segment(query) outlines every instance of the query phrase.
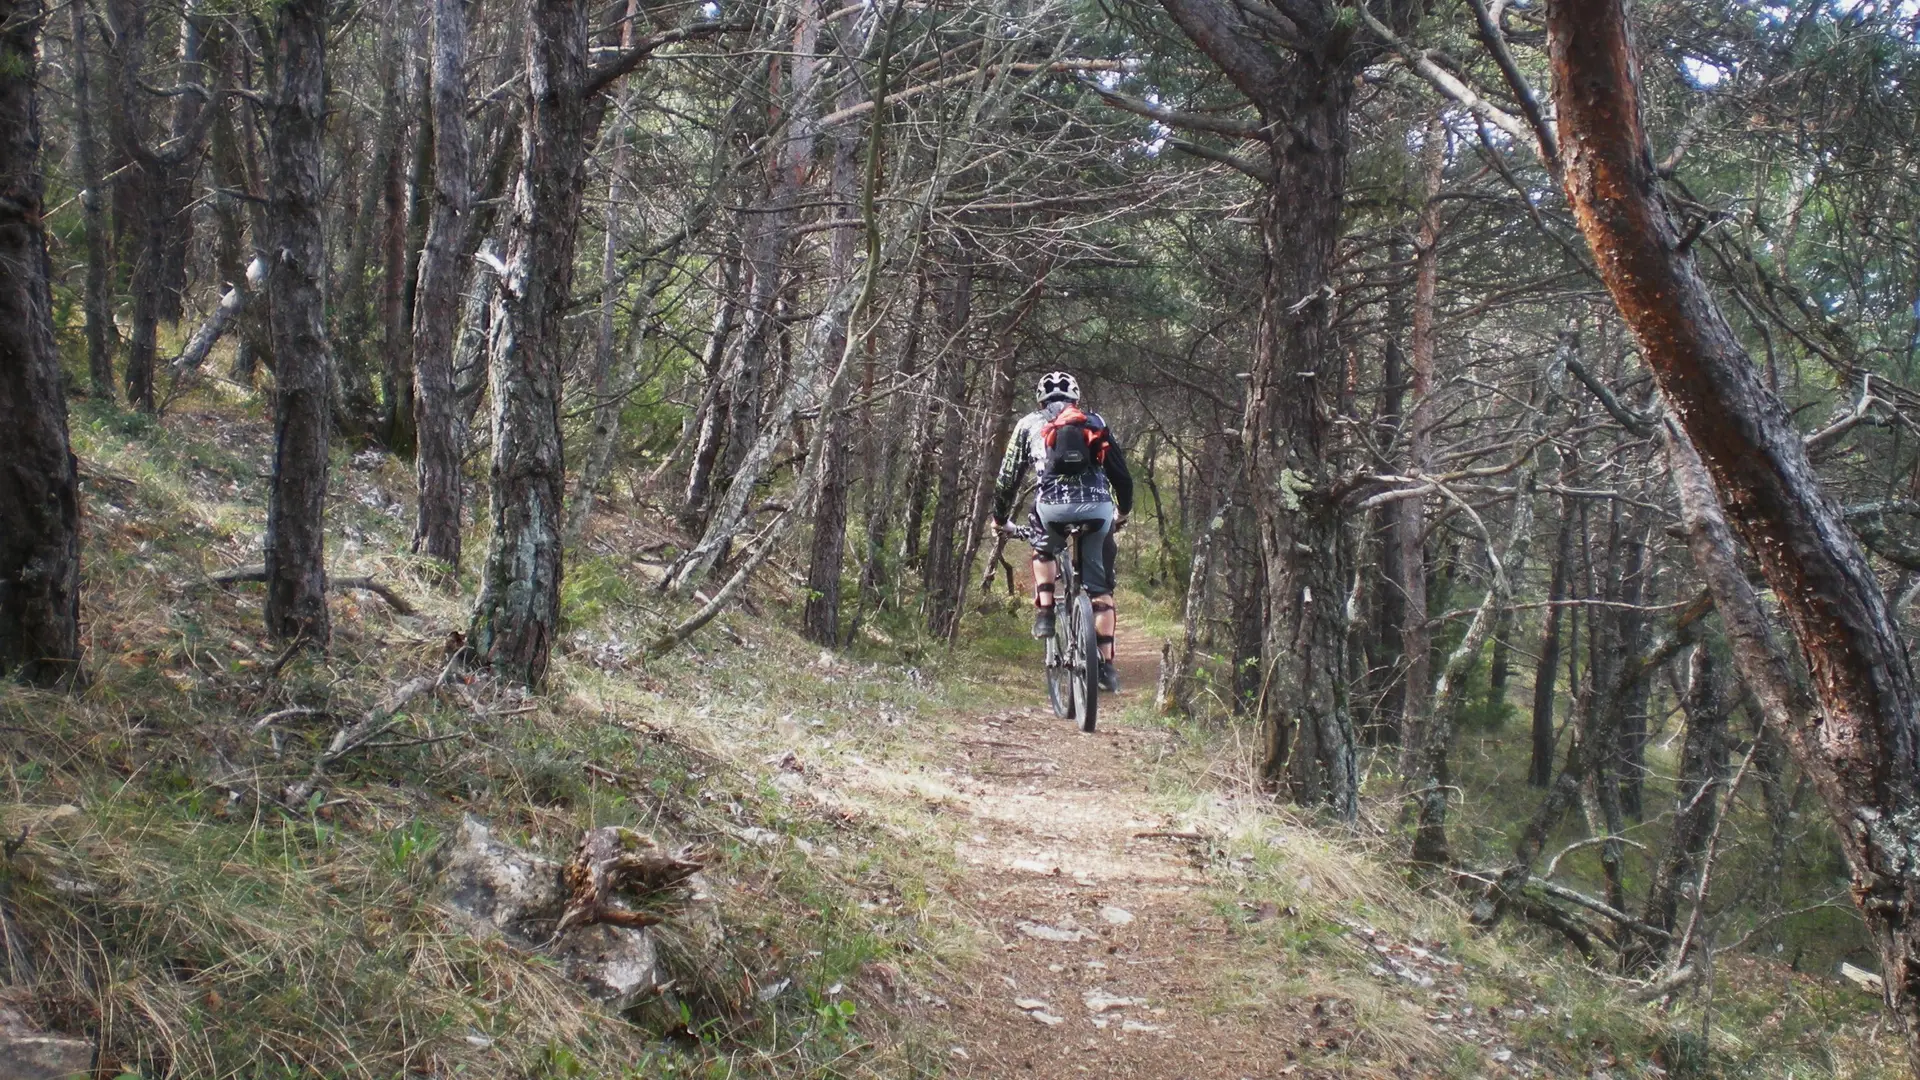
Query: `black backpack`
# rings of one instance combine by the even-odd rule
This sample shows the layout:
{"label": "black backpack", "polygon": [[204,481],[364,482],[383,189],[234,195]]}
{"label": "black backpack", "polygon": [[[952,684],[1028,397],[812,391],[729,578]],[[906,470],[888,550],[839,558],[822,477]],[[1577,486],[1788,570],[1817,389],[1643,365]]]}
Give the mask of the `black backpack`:
{"label": "black backpack", "polygon": [[1081,409],[1077,403],[1068,403],[1042,427],[1042,437],[1046,450],[1045,468],[1049,475],[1068,477],[1080,476],[1102,465],[1108,443],[1107,431],[1095,417]]}

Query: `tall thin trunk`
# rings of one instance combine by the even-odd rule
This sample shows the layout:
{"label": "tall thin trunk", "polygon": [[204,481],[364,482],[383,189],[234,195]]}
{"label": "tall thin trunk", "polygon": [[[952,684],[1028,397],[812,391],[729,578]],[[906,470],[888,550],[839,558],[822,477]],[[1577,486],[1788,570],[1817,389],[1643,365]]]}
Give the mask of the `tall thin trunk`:
{"label": "tall thin trunk", "polygon": [[[168,146],[161,175],[162,196],[157,207],[160,243],[160,319],[172,325],[182,320],[187,276],[187,253],[192,239],[195,186],[202,154],[202,136],[206,129],[203,114],[217,105],[195,93],[175,95],[168,133]],[[210,19],[203,13],[201,0],[186,0],[181,12],[179,58],[176,76],[180,84],[204,85],[206,81],[202,53],[208,37]]]}
{"label": "tall thin trunk", "polygon": [[1487,593],[1435,684],[1431,710],[1420,741],[1419,771],[1412,775],[1420,785],[1414,794],[1417,827],[1411,854],[1415,862],[1441,868],[1452,861],[1446,828],[1449,801],[1452,718],[1465,689],[1467,678],[1493,628],[1499,612],[1510,605],[1514,579],[1524,563],[1531,539],[1533,470],[1530,465],[1515,478],[1517,491],[1507,540],[1502,551],[1493,551],[1489,539],[1490,580]]}
{"label": "tall thin trunk", "polygon": [[412,549],[458,571],[461,553],[460,411],[453,379],[453,357],[460,306],[460,290],[467,276],[464,264],[471,197],[465,73],[467,26],[463,0],[431,0],[431,102],[433,138],[433,203],[420,261],[412,334],[416,446],[415,471],[418,502]]}
{"label": "tall thin trunk", "polygon": [[[368,168],[348,170],[342,181],[343,219],[338,227],[346,232],[336,245],[345,249],[338,277],[330,284],[329,309],[334,319],[334,340],[340,344],[335,356],[336,426],[343,432],[361,440],[381,434],[383,418],[372,367],[381,350],[374,332],[378,324],[370,263],[378,263],[381,251],[379,222],[386,180],[398,166],[404,127],[397,108],[382,108],[367,140],[373,155]],[[397,31],[389,19],[380,23],[378,51],[381,59],[381,81],[390,95]],[[360,126],[351,124],[337,124],[337,154],[344,159],[360,154]]]}
{"label": "tall thin trunk", "polygon": [[1182,640],[1170,659],[1169,668],[1160,681],[1168,689],[1164,700],[1155,702],[1158,711],[1191,716],[1195,710],[1194,698],[1195,670],[1200,649],[1201,624],[1204,620],[1211,581],[1214,549],[1226,523],[1230,508],[1226,501],[1230,496],[1230,487],[1224,484],[1218,487],[1212,514],[1194,540],[1183,607]]}
{"label": "tall thin trunk", "polygon": [[1554,710],[1561,641],[1560,625],[1564,601],[1567,597],[1571,559],[1574,515],[1563,500],[1549,593],[1549,604],[1543,620],[1540,651],[1534,674],[1529,785],[1538,788],[1546,788],[1553,780],[1553,754],[1555,741]]}
{"label": "tall thin trunk", "polygon": [[[1435,421],[1434,387],[1439,243],[1442,223],[1440,197],[1445,165],[1446,127],[1437,110],[1425,124],[1420,160],[1424,200],[1417,225],[1409,374],[1412,401],[1408,423],[1408,469],[1416,476],[1429,472],[1432,464],[1432,432]],[[1402,714],[1402,726],[1405,749],[1403,772],[1415,783],[1426,773],[1420,759],[1429,752],[1427,728],[1447,721],[1437,717],[1431,703],[1433,645],[1429,625],[1428,570],[1424,547],[1425,516],[1423,499],[1411,498],[1400,501],[1395,530],[1404,616],[1401,649],[1405,675]]]}
{"label": "tall thin trunk", "polygon": [[[1016,389],[1013,376],[1018,352],[1017,333],[1038,305],[1051,270],[1050,263],[1039,268],[1007,324],[998,330],[993,351],[995,362],[985,373],[990,382],[985,411],[980,418],[974,454],[967,466],[972,475],[972,493],[964,505],[965,541],[957,550],[951,566],[951,585],[954,612],[948,624],[948,640],[956,638],[972,567],[985,538],[989,524],[999,457],[1010,435],[1015,419]],[[1152,463],[1149,456],[1139,468],[1138,476],[1151,487]]]}
{"label": "tall thin trunk", "polygon": [[1885,595],[1834,500],[1825,492],[1783,404],[1767,387],[1709,292],[1663,200],[1641,118],[1637,75],[1626,6],[1621,0],[1559,0],[1548,7],[1547,22],[1567,194],[1599,270],[1668,402],[1781,605],[1825,708],[1820,725],[1793,724],[1784,732],[1835,821],[1852,873],[1851,891],[1882,961],[1886,1004],[1906,1035],[1911,1066],[1920,1070],[1920,725],[1912,670]]}
{"label": "tall thin trunk", "polygon": [[781,349],[784,336],[780,314],[800,197],[812,162],[822,57],[818,53],[821,10],[806,0],[791,3],[781,17],[791,19],[787,57],[771,56],[766,63],[769,99],[784,116],[768,116],[778,148],[768,163],[765,192],[755,212],[744,215],[743,260],[747,278],[741,330],[725,375],[729,403],[723,459],[728,486],[734,484],[763,431],[762,407],[773,389],[767,385],[773,358]]}
{"label": "tall thin trunk", "polygon": [[577,226],[583,197],[585,155],[592,136],[586,89],[588,49],[587,0],[531,0],[521,175],[514,191],[508,253],[496,287],[489,364],[493,438],[490,484],[492,526],[486,562],[468,641],[474,657],[505,680],[528,686],[543,685],[558,620],[563,565],[564,463],[561,428],[562,314],[570,296]]}
{"label": "tall thin trunk", "polygon": [[[133,253],[130,283],[132,298],[126,377],[127,399],[142,411],[154,412],[159,323],[179,319],[186,229],[198,165],[205,107],[197,94],[176,96],[166,145],[159,150],[147,145],[145,103],[150,96],[142,83],[141,63],[145,53],[151,14],[145,5],[131,0],[112,0],[108,11],[117,31],[113,58],[117,71],[118,94],[112,114],[115,142],[129,164],[120,182],[129,195],[128,213]],[[204,18],[191,2],[182,13],[175,77],[188,84],[202,82],[200,51],[204,36]],[[175,261],[181,264],[177,274],[170,267]]]}
{"label": "tall thin trunk", "polygon": [[81,193],[86,259],[84,306],[90,382],[94,397],[109,401],[113,395],[113,353],[117,336],[111,309],[108,244],[102,174],[93,125],[95,104],[92,87],[90,54],[92,33],[84,0],[70,0],[69,9],[72,48],[75,142],[83,189]]}
{"label": "tall thin trunk", "polygon": [[682,528],[690,532],[703,529],[709,515],[713,481],[728,426],[728,388],[721,375],[731,340],[737,326],[738,306],[736,298],[740,282],[743,260],[737,248],[722,262],[717,304],[704,352],[702,368],[707,392],[702,404],[699,427],[677,518]]}
{"label": "tall thin trunk", "polygon": [[45,15],[41,0],[0,0],[0,424],[7,432],[9,466],[0,470],[0,677],[13,676],[34,684],[55,685],[76,679],[79,673],[79,537],[77,464],[70,448],[60,366],[54,343],[49,259],[42,220],[44,184],[41,164],[36,36]]}
{"label": "tall thin trunk", "polygon": [[[407,196],[409,159],[398,150],[406,128],[406,118],[413,113],[405,84],[409,68],[401,54],[402,35],[395,31],[383,72],[383,110],[389,114],[385,124],[394,134],[394,145],[381,178],[382,231],[380,240],[382,269],[380,299],[382,409],[380,436],[387,449],[402,456],[412,454],[415,446],[413,364],[406,303],[410,201]],[[388,20],[398,24],[403,9],[396,2],[389,11]]]}
{"label": "tall thin trunk", "polygon": [[941,640],[951,635],[957,617],[959,598],[958,535],[962,454],[967,425],[966,396],[968,353],[961,340],[971,318],[972,262],[960,255],[935,307],[945,341],[937,366],[935,401],[943,421],[933,451],[934,491],[923,572],[926,594],[926,625],[930,635]]}
{"label": "tall thin trunk", "polygon": [[324,317],[323,287],[326,271],[321,218],[323,140],[325,127],[327,0],[285,0],[276,12],[274,61],[278,77],[269,123],[270,193],[274,262],[268,281],[276,367],[275,454],[265,542],[266,620],[269,633],[280,639],[308,638],[324,646],[331,634],[326,598],[325,529],[330,421],[330,357]]}
{"label": "tall thin trunk", "polygon": [[[1680,700],[1686,723],[1672,825],[1668,842],[1650,885],[1643,920],[1670,933],[1676,928],[1680,895],[1695,882],[1709,838],[1715,829],[1728,763],[1726,731],[1729,709],[1724,690],[1718,683],[1712,650],[1706,645],[1695,646],[1688,664],[1688,681]],[[1652,967],[1654,956],[1643,954],[1630,967]],[[1672,957],[1669,962],[1676,967],[1686,962],[1687,957]]]}
{"label": "tall thin trunk", "polygon": [[[879,466],[879,476],[869,475],[864,508],[865,519],[866,551],[860,581],[860,601],[862,608],[883,606],[889,599],[882,589],[894,576],[888,568],[888,542],[895,521],[901,477],[905,461],[913,452],[911,443],[905,436],[917,411],[912,411],[912,396],[903,389],[892,394],[887,402],[882,433],[874,442]],[[905,340],[902,344],[897,374],[903,388],[916,377],[921,334],[922,317],[927,299],[925,274],[919,276]],[[869,426],[873,425],[873,406],[869,405]]]}
{"label": "tall thin trunk", "polygon": [[[1372,624],[1368,638],[1369,679],[1367,689],[1370,711],[1361,734],[1370,745],[1392,745],[1402,740],[1406,683],[1401,639],[1406,625],[1401,528],[1403,506],[1392,502],[1376,510],[1369,529],[1370,540],[1378,549],[1377,569],[1372,573]],[[1380,390],[1375,412],[1376,443],[1384,455],[1403,443],[1405,428],[1404,404],[1407,388],[1404,355],[1397,342],[1389,339],[1384,349]],[[1388,319],[1397,324],[1403,312],[1392,309]],[[1394,454],[1394,464],[1401,465],[1400,454]]]}
{"label": "tall thin trunk", "polygon": [[[848,434],[853,422],[839,401],[823,400],[819,423],[823,428],[819,444],[823,455],[810,549],[803,631],[810,640],[830,647],[840,644],[841,586],[845,557],[849,489]],[[860,187],[859,141],[850,125],[842,125],[830,134],[831,159],[828,187],[832,215],[843,218],[857,212]],[[853,260],[862,239],[853,228],[836,228],[829,245],[828,286],[837,288],[854,274]],[[843,16],[839,32],[841,56],[849,60],[861,50],[855,15]],[[836,109],[852,106],[862,98],[860,81],[851,77],[851,63],[835,100]],[[849,330],[843,322],[827,328],[831,352],[845,352]]]}
{"label": "tall thin trunk", "polygon": [[[607,167],[607,200],[602,212],[601,282],[593,355],[588,381],[588,393],[593,409],[593,428],[574,494],[569,501],[564,541],[569,550],[577,546],[590,519],[599,487],[611,465],[612,452],[617,437],[622,397],[610,391],[617,343],[615,320],[622,283],[616,269],[622,228],[622,191],[626,169],[628,144],[622,125],[612,135],[613,147]],[[619,42],[623,50],[632,47],[634,24],[639,12],[638,0],[629,0]],[[635,312],[631,332],[636,348],[644,336],[645,312]],[[621,90],[621,104],[615,108],[617,126],[622,124],[631,84]]]}

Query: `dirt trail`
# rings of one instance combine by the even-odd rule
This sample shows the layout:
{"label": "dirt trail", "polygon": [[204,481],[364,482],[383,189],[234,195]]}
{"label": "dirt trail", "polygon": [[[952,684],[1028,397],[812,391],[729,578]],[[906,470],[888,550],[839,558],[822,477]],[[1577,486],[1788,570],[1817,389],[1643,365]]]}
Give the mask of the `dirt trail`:
{"label": "dirt trail", "polygon": [[[940,774],[906,784],[944,824],[966,878],[957,900],[989,931],[988,955],[966,975],[977,982],[948,989],[953,1073],[976,1077],[1084,1076],[1191,1080],[1275,1075],[1311,1021],[1298,1015],[1258,1016],[1218,1001],[1218,971],[1234,960],[1225,921],[1208,906],[1206,875],[1193,841],[1149,810],[1138,768],[1144,752],[1163,736],[1119,723],[1120,707],[1152,694],[1158,665],[1149,642],[1123,638],[1120,665],[1124,693],[1091,737],[1037,706],[959,717],[933,750]],[[902,777],[869,774],[869,781],[902,795]]]}

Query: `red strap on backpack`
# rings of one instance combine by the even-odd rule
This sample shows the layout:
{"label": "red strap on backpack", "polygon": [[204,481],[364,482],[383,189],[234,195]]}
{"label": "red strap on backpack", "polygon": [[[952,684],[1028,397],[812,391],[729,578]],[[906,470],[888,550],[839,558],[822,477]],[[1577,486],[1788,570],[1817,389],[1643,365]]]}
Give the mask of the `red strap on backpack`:
{"label": "red strap on backpack", "polygon": [[1108,442],[1106,430],[1093,422],[1091,417],[1075,403],[1070,403],[1044,425],[1042,433],[1045,445],[1050,448],[1054,446],[1057,432],[1060,428],[1070,425],[1079,425],[1086,429],[1089,448],[1093,456],[1094,465],[1103,465]]}

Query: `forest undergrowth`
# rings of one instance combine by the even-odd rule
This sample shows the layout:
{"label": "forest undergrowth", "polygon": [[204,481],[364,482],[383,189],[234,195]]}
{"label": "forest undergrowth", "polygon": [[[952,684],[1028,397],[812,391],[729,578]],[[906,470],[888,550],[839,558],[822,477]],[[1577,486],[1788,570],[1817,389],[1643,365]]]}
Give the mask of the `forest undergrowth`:
{"label": "forest undergrowth", "polygon": [[[442,675],[466,601],[404,552],[411,515],[409,474],[388,455],[336,452],[330,573],[387,588],[338,593],[331,649],[283,651],[267,644],[250,584],[211,580],[255,559],[271,433],[253,409],[209,387],[154,420],[86,402],[73,415],[86,507],[86,690],[69,696],[9,686],[2,692],[7,862],[0,882],[10,1006],[46,1028],[96,1039],[99,1076],[979,1076],[980,1047],[1049,1035],[1028,1010],[998,1002],[973,1014],[949,1005],[1014,972],[987,899],[1019,885],[959,855],[973,829],[951,798],[848,782],[868,767],[959,784],[968,739],[1039,703],[1017,610],[977,601],[958,649],[938,648],[884,613],[842,654],[805,645],[789,629],[801,594],[777,559],[747,603],[665,658],[648,658],[644,644],[681,612],[650,589],[676,538],[641,505],[600,515],[565,586],[565,635],[547,693],[503,689],[478,676],[443,680],[362,747],[327,760],[332,736],[413,679]],[[1528,1075],[1866,1077],[1898,1075],[1876,1001],[1840,981],[1741,956],[1716,963],[1709,992],[1662,1009],[1520,924],[1478,936],[1451,887],[1407,875],[1393,789],[1373,780],[1358,828],[1328,824],[1259,796],[1234,729],[1158,720],[1140,684],[1112,719],[1130,738],[1104,744],[1055,728],[1044,735],[1058,770],[1005,789],[1044,801],[1058,786],[1132,817],[1157,816],[1184,846],[1196,883],[1168,917],[1234,949],[1228,966],[1164,945],[1184,980],[1175,1014],[1286,1038],[1279,1074],[1342,1076]],[[705,863],[696,894],[658,903],[665,988],[620,1017],[592,1003],[547,960],[466,934],[445,916],[433,856],[469,814],[520,847],[562,858],[591,826],[628,825]],[[1130,595],[1129,633],[1171,629],[1167,614]],[[305,781],[313,793],[288,806],[287,788]]]}

